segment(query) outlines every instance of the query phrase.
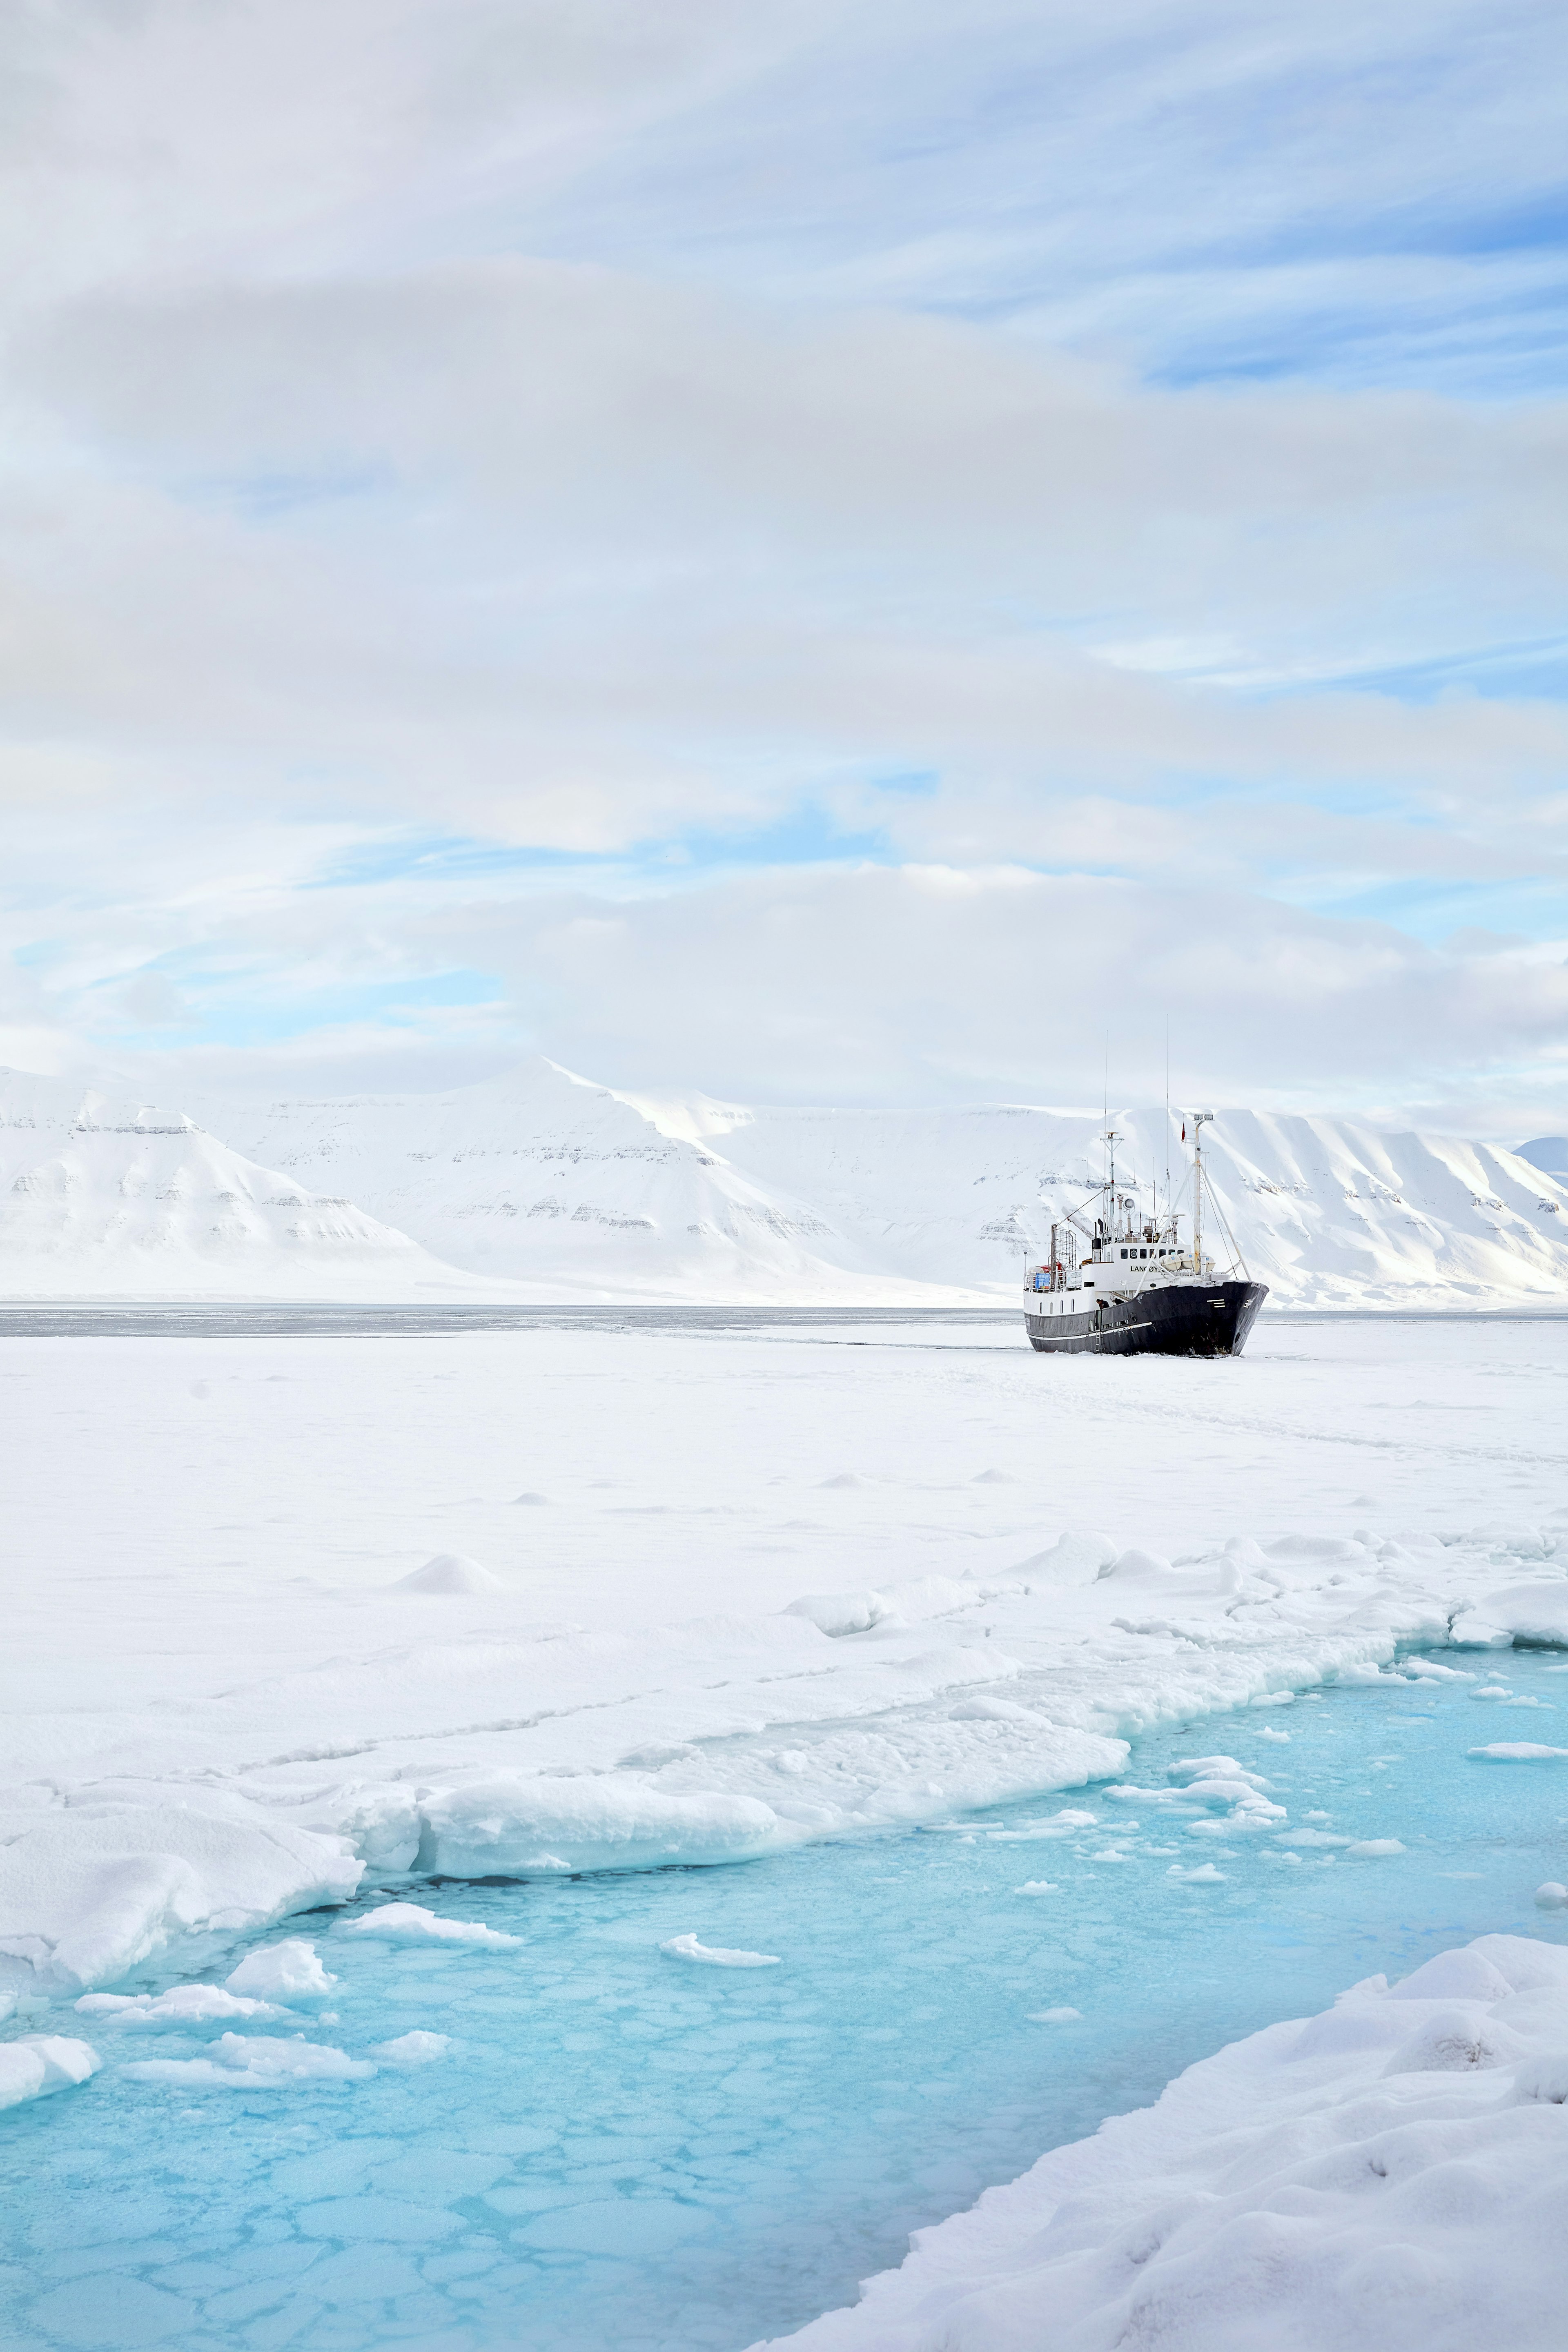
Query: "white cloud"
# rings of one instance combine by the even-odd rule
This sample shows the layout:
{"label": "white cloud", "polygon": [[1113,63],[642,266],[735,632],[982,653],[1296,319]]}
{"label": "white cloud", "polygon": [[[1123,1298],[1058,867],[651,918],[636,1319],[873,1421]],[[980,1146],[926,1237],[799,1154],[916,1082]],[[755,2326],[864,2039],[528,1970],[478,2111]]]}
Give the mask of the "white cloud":
{"label": "white cloud", "polygon": [[[0,211],[52,224],[16,252],[5,336],[0,791],[12,830],[0,937],[26,958],[0,1000],[42,1054],[199,1053],[353,1068],[472,1066],[535,1043],[623,1083],[670,1079],[745,1093],[1073,1092],[1099,1002],[1140,1036],[1166,999],[1234,1091],[1259,1098],[1444,1103],[1502,1119],[1561,1075],[1559,963],[1528,941],[1562,934],[1568,727],[1560,690],[1502,691],[1509,668],[1563,669],[1568,406],[1437,396],[1431,323],[1441,309],[1533,321],[1552,269],[1529,218],[1552,173],[1547,11],[1447,5],[1275,23],[1221,0],[1098,18],[998,5],[858,12],[468,0],[405,9],[149,4],[26,20]],[[1219,357],[1271,336],[1277,380],[1173,383],[1205,335]],[[600,864],[419,863],[418,844],[454,837]],[[847,835],[845,870],[732,871],[801,858]],[[1434,948],[1462,926],[1524,944]]]}

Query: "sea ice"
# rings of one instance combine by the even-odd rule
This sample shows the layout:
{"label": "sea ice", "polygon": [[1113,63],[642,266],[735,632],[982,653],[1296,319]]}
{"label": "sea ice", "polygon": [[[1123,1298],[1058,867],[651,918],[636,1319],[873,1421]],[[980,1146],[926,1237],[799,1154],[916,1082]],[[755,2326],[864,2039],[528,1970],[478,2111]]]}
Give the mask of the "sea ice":
{"label": "sea ice", "polygon": [[391,1902],[342,1923],[338,1932],[415,1943],[429,1941],[456,1945],[500,1948],[520,1947],[524,1939],[489,1927],[481,1923],[459,1921],[437,1915],[425,1906],[407,1902]]}
{"label": "sea ice", "polygon": [[752,1968],[779,1965],[779,1957],[749,1951],[703,1947],[694,1934],[687,1933],[664,1941],[659,1948],[674,1957],[717,1966],[734,1968]]}

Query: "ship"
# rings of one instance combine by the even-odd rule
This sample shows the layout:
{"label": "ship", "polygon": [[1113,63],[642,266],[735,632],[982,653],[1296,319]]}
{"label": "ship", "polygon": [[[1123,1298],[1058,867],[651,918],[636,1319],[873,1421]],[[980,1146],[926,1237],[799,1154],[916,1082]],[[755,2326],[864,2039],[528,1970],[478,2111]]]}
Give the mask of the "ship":
{"label": "ship", "polygon": [[[1205,1251],[1202,1130],[1214,1113],[1189,1113],[1183,1126],[1194,1126],[1192,1244],[1183,1248],[1177,1213],[1146,1214],[1134,1193],[1118,1187],[1114,1147],[1122,1138],[1107,1129],[1107,1180],[1051,1226],[1049,1256],[1026,1274],[1024,1303],[1026,1334],[1035,1351],[1215,1357],[1240,1354],[1268,1288],[1253,1280],[1233,1241],[1231,1259],[1222,1267]],[[1215,1217],[1230,1238],[1216,1200]]]}

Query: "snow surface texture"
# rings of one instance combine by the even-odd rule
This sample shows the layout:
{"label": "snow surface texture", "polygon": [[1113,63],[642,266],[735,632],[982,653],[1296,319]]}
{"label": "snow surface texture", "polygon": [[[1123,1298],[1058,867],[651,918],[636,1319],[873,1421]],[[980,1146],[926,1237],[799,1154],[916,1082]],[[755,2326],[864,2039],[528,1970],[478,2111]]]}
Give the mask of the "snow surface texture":
{"label": "snow surface texture", "polygon": [[[1401,1643],[1461,1642],[1460,1665],[1564,1622],[1563,1325],[1283,1327],[1237,1364],[1046,1360],[991,1327],[866,1326],[793,1335],[534,1329],[453,1337],[0,1341],[10,1448],[0,1702],[0,1988],[103,1990],[190,1933],[242,1934],[354,1894],[368,1872],[472,1875],[716,1863],[1120,1776],[1131,1730],[1380,1671]],[[226,1990],[274,2006],[328,2000],[331,1973],[300,1937],[248,1958]],[[440,1548],[496,1562],[503,1587],[412,1602],[396,1580]],[[1554,1718],[1482,1699],[1474,1745],[1553,1745]],[[1218,1786],[1215,1801],[1266,1822],[1265,1792]],[[1049,1882],[1048,1855],[1023,1851],[1016,1882]],[[1561,1772],[1550,1760],[1476,1763],[1478,1771]],[[515,1510],[519,1490],[552,1493],[549,1513]],[[95,1433],[91,1478],[79,1468],[82,1418]],[[1116,1531],[1082,1529],[1114,1494]]]}
{"label": "snow surface texture", "polygon": [[[1101,1179],[1100,1118],[1019,1106],[913,1112],[784,1109],[641,1098],[595,1086],[538,1058],[503,1079],[435,1096],[211,1106],[208,1117],[247,1150],[313,1187],[346,1193],[452,1265],[522,1282],[555,1296],[892,1298],[1010,1297],[1047,1245],[1050,1223]],[[1352,1119],[1222,1110],[1205,1139],[1205,1164],[1226,1221],[1275,1304],[1325,1307],[1552,1303],[1568,1296],[1568,1182],[1495,1145],[1378,1130]],[[1119,1168],[1151,1209],[1171,1167],[1179,1190],[1187,1155],[1163,1108],[1118,1109]]]}
{"label": "snow surface texture", "polygon": [[7,1297],[120,1297],[178,1299],[217,1297],[445,1299],[471,1295],[474,1284],[436,1262],[423,1247],[342,1197],[325,1197],[245,1157],[184,1115],[79,1088],[66,1081],[0,1070],[0,1288]]}
{"label": "snow surface texture", "polygon": [[972,2210],[918,2234],[904,2266],[868,2281],[858,2307],[830,2314],[784,2340],[802,2352],[1088,2352],[1152,2344],[1184,2352],[1477,2352],[1481,2346],[1552,2352],[1563,2341],[1561,2219],[1568,2177],[1568,1951],[1520,1937],[1492,1935],[1435,1958],[1392,1989],[1381,1976],[1355,1987],[1319,2018],[1277,2024],[1186,2070],[1152,2108],[1110,2120],[1092,2137],[1053,2151],[1019,2180],[984,2194]]}

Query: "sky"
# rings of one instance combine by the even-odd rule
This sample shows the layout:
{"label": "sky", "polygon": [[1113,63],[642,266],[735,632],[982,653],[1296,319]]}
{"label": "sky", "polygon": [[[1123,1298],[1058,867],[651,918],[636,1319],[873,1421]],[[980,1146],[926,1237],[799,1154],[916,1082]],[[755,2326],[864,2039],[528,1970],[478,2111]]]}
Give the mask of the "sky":
{"label": "sky", "polygon": [[1176,1094],[1517,1137],[1568,1124],[1568,16],[1533,0],[1258,7],[1256,0],[12,0],[0,122],[0,1061],[127,1082],[163,1101],[462,1084],[539,1051],[610,1085],[784,1103],[1087,1103]]}

